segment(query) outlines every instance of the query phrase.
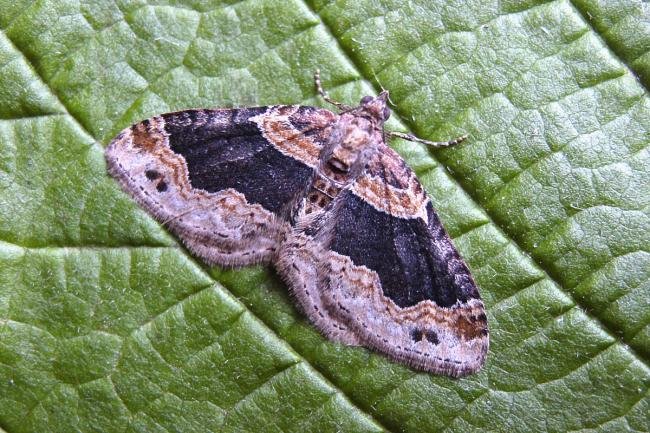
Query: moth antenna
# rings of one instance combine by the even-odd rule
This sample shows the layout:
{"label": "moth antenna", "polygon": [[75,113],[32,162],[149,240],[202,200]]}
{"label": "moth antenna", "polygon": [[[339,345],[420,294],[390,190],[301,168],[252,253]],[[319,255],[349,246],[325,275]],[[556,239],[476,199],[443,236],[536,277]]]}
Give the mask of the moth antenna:
{"label": "moth antenna", "polygon": [[[378,77],[374,71],[374,69],[371,69],[373,75],[376,81],[379,85],[382,91],[383,92],[387,92],[387,90],[381,83]],[[395,106],[397,105],[390,99],[390,92],[388,92],[388,101],[390,105]]]}
{"label": "moth antenna", "polygon": [[390,137],[396,137],[401,138],[405,140],[426,144],[426,145],[438,148],[451,146],[456,145],[468,139],[469,135],[468,134],[464,134],[451,140],[444,142],[436,142],[422,139],[410,133],[407,134],[395,131],[387,131],[386,134]]}
{"label": "moth antenna", "polygon": [[336,101],[329,97],[329,96],[323,89],[320,77],[320,71],[321,70],[317,69],[314,74],[314,78],[315,84],[317,91],[322,98],[327,102],[335,106],[342,111],[349,111],[353,108],[349,106],[340,102]]}

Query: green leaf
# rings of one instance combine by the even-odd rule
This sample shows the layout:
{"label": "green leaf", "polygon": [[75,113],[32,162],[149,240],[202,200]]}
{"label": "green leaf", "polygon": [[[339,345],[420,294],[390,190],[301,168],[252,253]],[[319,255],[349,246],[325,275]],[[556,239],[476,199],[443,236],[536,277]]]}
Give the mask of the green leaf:
{"label": "green leaf", "polygon": [[[650,97],[650,23],[648,4],[637,1],[368,1],[350,2],[255,0],[219,3],[197,0],[0,1],[0,278],[0,428],[7,432],[264,431],[565,431],[570,430],[647,431],[650,406]],[[392,143],[418,174],[481,287],[489,313],[491,344],[487,365],[480,373],[458,381],[416,372],[366,350],[329,343],[299,313],[271,268],[209,269],[196,261],[107,177],[102,149],[123,127],[157,113],[191,107],[291,103],[322,104],[315,96],[312,74],[318,67],[333,97],[349,103],[388,87],[395,107],[391,128],[411,131],[426,139],[441,140],[469,132],[468,143],[438,152],[404,141]]]}

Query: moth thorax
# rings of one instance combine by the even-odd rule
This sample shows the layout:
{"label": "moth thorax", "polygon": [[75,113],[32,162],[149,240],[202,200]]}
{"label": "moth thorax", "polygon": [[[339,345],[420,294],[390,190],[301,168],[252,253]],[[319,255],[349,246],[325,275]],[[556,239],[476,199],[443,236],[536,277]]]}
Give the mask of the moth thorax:
{"label": "moth thorax", "polygon": [[369,126],[365,119],[353,118],[352,121],[343,126],[343,133],[339,141],[334,144],[325,158],[323,166],[323,171],[334,180],[340,181],[358,171],[359,166],[365,165],[365,159],[364,155],[371,144],[371,135],[368,130],[359,128],[357,124],[360,122],[364,124],[363,126]]}
{"label": "moth thorax", "polygon": [[345,149],[339,148],[333,153],[327,161],[326,164],[328,168],[336,173],[348,173],[356,160],[356,156]]}

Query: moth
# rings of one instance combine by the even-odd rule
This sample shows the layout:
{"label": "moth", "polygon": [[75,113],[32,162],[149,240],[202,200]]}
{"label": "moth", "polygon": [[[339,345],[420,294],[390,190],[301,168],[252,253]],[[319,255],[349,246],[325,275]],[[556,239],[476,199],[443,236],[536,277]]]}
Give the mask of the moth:
{"label": "moth", "polygon": [[105,153],[109,171],[127,193],[160,222],[181,239],[190,251],[209,264],[237,267],[260,263],[272,264],[288,286],[293,297],[312,323],[329,339],[351,345],[364,346],[420,370],[457,377],[475,372],[483,366],[489,346],[487,318],[476,284],[441,223],[423,187],[401,157],[386,144],[388,137],[395,136],[436,146],[454,145],[466,137],[440,143],[424,141],[409,134],[385,131],[384,124],[391,112],[387,105],[388,92],[363,97],[355,108],[332,100],[323,90],[317,72],[314,81],[321,96],[338,108],[338,112],[310,106],[282,105],[249,108],[188,110],[158,115],[129,127],[112,140]]}

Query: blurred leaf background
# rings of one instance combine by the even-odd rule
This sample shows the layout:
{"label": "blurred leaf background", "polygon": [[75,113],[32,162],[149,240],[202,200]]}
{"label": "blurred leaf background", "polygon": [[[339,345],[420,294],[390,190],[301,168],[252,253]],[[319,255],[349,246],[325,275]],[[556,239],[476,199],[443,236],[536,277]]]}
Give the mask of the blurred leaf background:
{"label": "blurred leaf background", "polygon": [[[207,1],[201,0],[0,0],[0,428],[7,432],[406,431],[648,431],[650,372],[650,153],[650,10],[646,2],[593,0],[287,1],[271,0]],[[294,307],[281,280],[268,268],[210,269],[198,262],[118,188],[106,172],[102,148],[125,126],[158,113],[186,108],[294,103],[323,105],[315,96],[312,74],[319,67],[331,96],[349,103],[387,87],[395,105],[391,128],[413,132],[426,139],[442,140],[467,132],[472,139],[458,147],[436,151],[401,141],[392,143],[422,180],[456,244],[474,272],[490,314],[491,346],[487,364],[479,374],[458,380],[418,373],[362,349],[345,347],[325,341]]]}

